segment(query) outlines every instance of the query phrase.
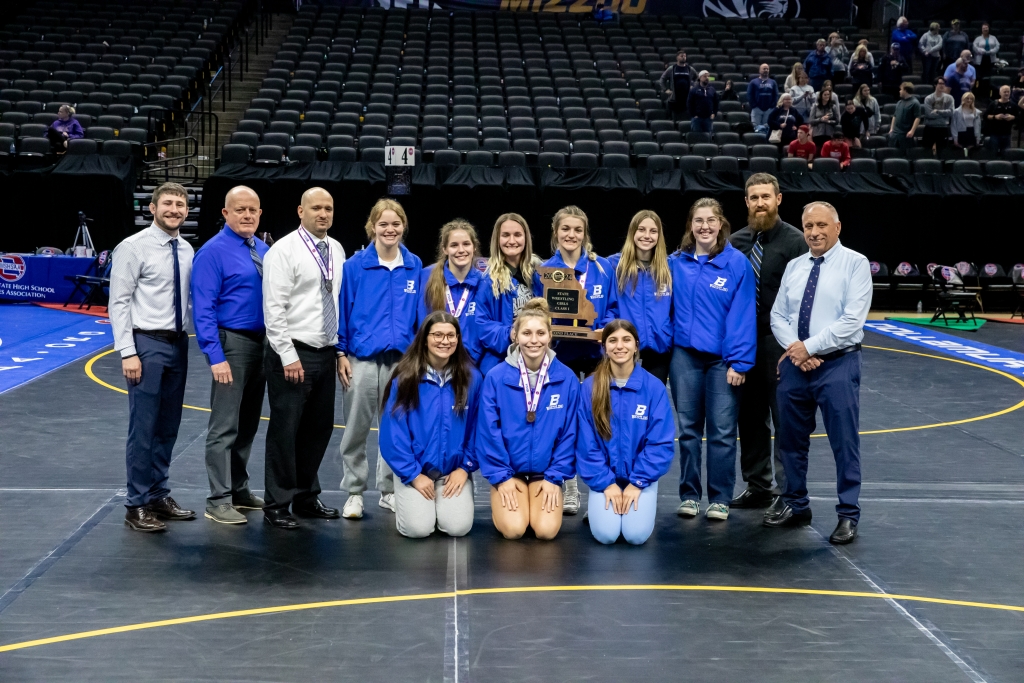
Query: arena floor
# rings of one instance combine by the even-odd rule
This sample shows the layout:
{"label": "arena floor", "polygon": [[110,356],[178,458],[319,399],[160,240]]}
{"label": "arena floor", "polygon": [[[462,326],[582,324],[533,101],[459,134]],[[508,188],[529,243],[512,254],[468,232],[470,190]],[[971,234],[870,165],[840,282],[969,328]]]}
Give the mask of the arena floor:
{"label": "arena floor", "polygon": [[[868,332],[862,393],[863,517],[857,542],[837,549],[825,541],[835,524],[834,468],[826,439],[813,439],[811,471],[814,526],[797,530],[762,529],[759,511],[734,510],[725,524],[676,517],[675,468],[662,483],[657,531],[644,547],[598,545],[579,516],[567,519],[556,542],[504,541],[490,525],[485,486],[477,486],[477,524],[466,538],[402,539],[372,494],[364,521],[307,521],[294,533],[268,529],[257,511],[243,527],[225,527],[204,519],[175,523],[162,535],[131,534],[122,523],[127,404],[116,356],[102,348],[0,396],[0,681],[610,681],[830,681],[1015,682],[1024,677],[1024,379],[938,351]],[[203,456],[210,373],[194,344],[185,409],[172,470],[173,494],[182,505],[202,511],[207,490]],[[979,331],[953,335],[1018,352],[1024,351],[1024,326],[990,323]],[[340,508],[339,426],[322,467],[323,501]],[[262,429],[250,467],[255,490],[263,487]]]}

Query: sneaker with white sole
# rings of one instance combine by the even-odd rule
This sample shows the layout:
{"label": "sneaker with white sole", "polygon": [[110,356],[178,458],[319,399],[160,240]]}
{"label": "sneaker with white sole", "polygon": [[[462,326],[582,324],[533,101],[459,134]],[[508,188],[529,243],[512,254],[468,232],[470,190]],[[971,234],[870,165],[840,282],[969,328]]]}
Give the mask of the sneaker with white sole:
{"label": "sneaker with white sole", "polygon": [[580,507],[580,496],[578,488],[578,480],[575,478],[565,480],[563,484],[563,514],[569,516],[578,514]]}
{"label": "sneaker with white sole", "polygon": [[247,523],[246,517],[240,513],[230,504],[225,503],[214,506],[207,506],[204,515],[207,519],[224,524],[243,524]]}
{"label": "sneaker with white sole", "polygon": [[677,515],[684,517],[695,517],[699,514],[700,510],[699,502],[692,500],[684,500],[677,510]]}
{"label": "sneaker with white sole", "polygon": [[364,507],[363,498],[361,494],[351,494],[343,507],[342,517],[348,519],[362,519]]}
{"label": "sneaker with white sole", "polygon": [[394,493],[382,493],[379,502],[379,506],[391,512],[395,512]]}
{"label": "sneaker with white sole", "polygon": [[708,508],[706,514],[707,519],[712,520],[727,520],[729,515],[729,506],[721,503],[713,503]]}

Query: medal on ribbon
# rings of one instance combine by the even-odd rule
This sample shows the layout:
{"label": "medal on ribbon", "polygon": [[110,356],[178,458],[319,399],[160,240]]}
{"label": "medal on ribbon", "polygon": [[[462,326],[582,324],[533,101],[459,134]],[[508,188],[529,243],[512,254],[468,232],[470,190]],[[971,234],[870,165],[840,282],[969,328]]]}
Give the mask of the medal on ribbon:
{"label": "medal on ribbon", "polygon": [[525,397],[527,414],[526,418],[528,423],[534,423],[536,419],[536,412],[541,397],[542,387],[548,371],[550,363],[550,359],[546,355],[542,363],[537,376],[537,383],[535,388],[531,390],[528,376],[528,372],[520,350],[520,355],[518,365]]}

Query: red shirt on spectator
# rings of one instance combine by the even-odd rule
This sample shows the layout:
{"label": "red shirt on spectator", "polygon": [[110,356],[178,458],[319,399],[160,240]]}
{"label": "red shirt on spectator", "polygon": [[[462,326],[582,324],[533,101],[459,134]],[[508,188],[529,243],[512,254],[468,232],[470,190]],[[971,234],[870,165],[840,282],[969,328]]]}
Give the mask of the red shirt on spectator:
{"label": "red shirt on spectator", "polygon": [[840,161],[841,167],[845,168],[850,164],[851,158],[849,145],[845,142],[838,142],[834,140],[829,140],[824,143],[822,147],[822,152],[821,156],[824,158],[833,158]]}
{"label": "red shirt on spectator", "polygon": [[816,153],[816,145],[810,140],[804,143],[800,143],[799,140],[795,140],[790,143],[788,150],[794,157],[808,159],[813,159],[813,157]]}

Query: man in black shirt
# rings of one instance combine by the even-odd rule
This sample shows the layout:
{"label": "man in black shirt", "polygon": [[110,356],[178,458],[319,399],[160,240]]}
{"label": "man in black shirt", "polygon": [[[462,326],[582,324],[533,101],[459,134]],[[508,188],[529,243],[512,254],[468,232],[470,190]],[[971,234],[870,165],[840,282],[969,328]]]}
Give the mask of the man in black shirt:
{"label": "man in black shirt", "polygon": [[[756,294],[757,353],[754,367],[747,374],[742,394],[738,424],[741,450],[741,472],[747,488],[731,501],[730,508],[783,507],[781,493],[785,488],[785,476],[776,441],[773,449],[771,422],[777,435],[779,428],[779,415],[776,401],[777,367],[784,350],[775,339],[770,326],[770,315],[787,263],[809,251],[802,231],[778,218],[778,207],[782,199],[777,179],[770,174],[758,173],[750,176],[745,185],[745,199],[748,210],[748,226],[731,235],[731,245],[747,256],[755,274]],[[773,450],[776,488],[772,489],[772,460]]]}
{"label": "man in black shirt", "polygon": [[691,86],[697,79],[697,73],[687,62],[687,56],[685,51],[680,50],[677,54],[675,64],[670,65],[663,73],[660,79],[660,86],[668,97],[669,108],[674,119],[681,120],[687,109],[687,100]]}
{"label": "man in black shirt", "polygon": [[1003,85],[999,91],[999,99],[991,102],[986,112],[985,117],[988,129],[990,144],[995,151],[1000,153],[1009,147],[1012,129],[1017,117],[1021,112],[1019,106],[1010,100],[1011,89],[1009,85]]}

